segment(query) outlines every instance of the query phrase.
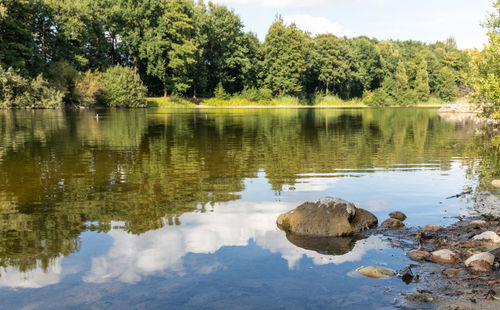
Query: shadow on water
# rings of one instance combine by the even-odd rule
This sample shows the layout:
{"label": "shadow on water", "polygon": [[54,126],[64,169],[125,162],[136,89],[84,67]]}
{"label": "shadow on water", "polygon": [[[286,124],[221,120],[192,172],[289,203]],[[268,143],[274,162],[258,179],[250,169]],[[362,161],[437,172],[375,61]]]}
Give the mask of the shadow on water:
{"label": "shadow on water", "polygon": [[321,254],[330,255],[342,255],[347,253],[351,251],[354,247],[357,241],[365,239],[364,237],[360,236],[338,237],[317,237],[303,236],[287,232],[286,235],[287,240],[296,246],[307,250],[311,250],[317,252]]}

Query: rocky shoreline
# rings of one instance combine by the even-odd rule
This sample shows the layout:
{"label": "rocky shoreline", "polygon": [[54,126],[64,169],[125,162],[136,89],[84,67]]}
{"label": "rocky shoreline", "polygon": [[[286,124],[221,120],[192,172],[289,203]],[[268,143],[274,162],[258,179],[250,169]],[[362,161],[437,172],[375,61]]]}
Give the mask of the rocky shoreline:
{"label": "rocky shoreline", "polygon": [[[317,225],[319,216],[309,216],[314,209],[320,210],[320,217],[327,217],[331,214],[350,222],[353,228],[357,227],[356,213],[368,211],[352,207],[348,202],[339,199],[327,197],[315,203],[306,203],[282,216],[278,219],[278,227],[286,231],[288,240],[298,246],[327,254],[338,255],[349,251],[357,239],[354,237],[364,238],[374,235],[381,236],[390,243],[392,247],[402,249],[413,262],[399,271],[377,266],[361,266],[357,270],[360,274],[373,278],[386,278],[396,276],[407,284],[414,283],[417,289],[401,293],[400,300],[395,300],[393,306],[404,309],[500,309],[500,217],[496,215],[500,210],[496,194],[488,194],[489,199],[476,201],[476,208],[483,211],[482,216],[457,217],[457,222],[447,227],[430,224],[420,227],[405,227],[404,222],[406,215],[401,212],[391,212],[388,218],[377,227],[368,230],[347,228],[351,237],[346,237],[345,224],[336,236],[317,235],[325,229],[304,231],[313,235],[306,236],[294,230],[293,220],[301,220],[299,227],[303,229],[309,219]],[[307,207],[307,213],[297,212]],[[286,225],[282,226],[285,218]]]}

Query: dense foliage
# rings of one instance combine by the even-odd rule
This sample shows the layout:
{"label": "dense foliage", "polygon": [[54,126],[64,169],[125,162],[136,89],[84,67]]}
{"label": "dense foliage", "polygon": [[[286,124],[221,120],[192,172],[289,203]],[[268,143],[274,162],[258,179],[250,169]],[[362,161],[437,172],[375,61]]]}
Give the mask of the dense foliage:
{"label": "dense foliage", "polygon": [[[293,95],[307,100],[320,94],[343,99],[365,99],[368,104],[384,105],[391,104],[405,105],[435,97],[448,101],[469,92],[468,79],[472,52],[458,50],[453,39],[432,44],[410,41],[380,41],[366,37],[348,38],[325,34],[312,36],[278,17],[270,27],[264,42],[259,42],[255,34],[242,31],[244,26],[239,16],[223,5],[183,0],[2,0],[0,8],[0,64],[6,71],[9,67],[29,82],[43,73],[51,85],[63,94],[65,104],[94,105],[100,92],[99,83],[93,83],[90,94],[83,94],[81,86],[87,71],[91,70],[99,82],[99,73],[117,65],[130,68],[134,76],[141,78],[149,96],[176,95],[187,97],[237,96],[244,95],[250,100]],[[476,81],[498,84],[498,73],[491,64],[498,66],[496,45],[492,43],[475,62],[480,69]],[[498,23],[493,16],[490,25],[490,42],[498,37]],[[490,90],[477,86],[478,97],[486,98]],[[129,94],[123,98],[116,98],[120,106],[125,102],[130,102]],[[116,102],[103,101],[106,105],[117,106]],[[111,90],[102,89],[103,94],[110,94]],[[110,100],[111,96],[101,96]]]}
{"label": "dense foliage", "polygon": [[472,54],[472,81],[473,91],[472,95],[485,116],[493,116],[500,120],[500,1],[497,0],[494,5],[494,11],[490,16],[485,25],[489,30],[488,35],[489,40],[482,52],[478,53],[476,52]]}

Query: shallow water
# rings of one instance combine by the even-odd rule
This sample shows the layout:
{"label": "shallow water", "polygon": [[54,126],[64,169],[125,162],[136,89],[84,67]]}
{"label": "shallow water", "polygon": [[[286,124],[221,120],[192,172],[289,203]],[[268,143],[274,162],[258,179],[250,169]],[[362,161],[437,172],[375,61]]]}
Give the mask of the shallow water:
{"label": "shallow water", "polygon": [[454,221],[453,215],[467,214],[471,204],[467,199],[444,199],[476,184],[465,150],[471,142],[474,126],[466,122],[444,120],[434,109],[171,109],[68,111],[0,111],[0,296],[2,308],[59,309],[79,308],[98,309],[255,308],[319,309],[340,307],[354,309],[395,307],[400,291],[415,290],[415,283],[407,286],[398,278],[379,280],[360,277],[354,270],[360,266],[377,264],[398,270],[410,264],[403,250],[391,248],[388,242],[379,236],[341,241],[337,248],[322,251],[299,240],[289,240],[274,224],[278,215],[299,205],[326,196],[341,197],[371,211],[382,221],[390,211],[399,210],[408,214],[407,225],[414,226],[432,223],[444,225]]}

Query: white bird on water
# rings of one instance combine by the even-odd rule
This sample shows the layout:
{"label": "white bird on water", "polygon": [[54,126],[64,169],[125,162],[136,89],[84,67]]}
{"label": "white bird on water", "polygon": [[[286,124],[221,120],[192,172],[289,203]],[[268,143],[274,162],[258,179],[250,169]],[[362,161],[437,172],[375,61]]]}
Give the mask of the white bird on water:
{"label": "white bird on water", "polygon": [[98,122],[99,118],[99,115],[97,114],[96,113],[95,118]]}

